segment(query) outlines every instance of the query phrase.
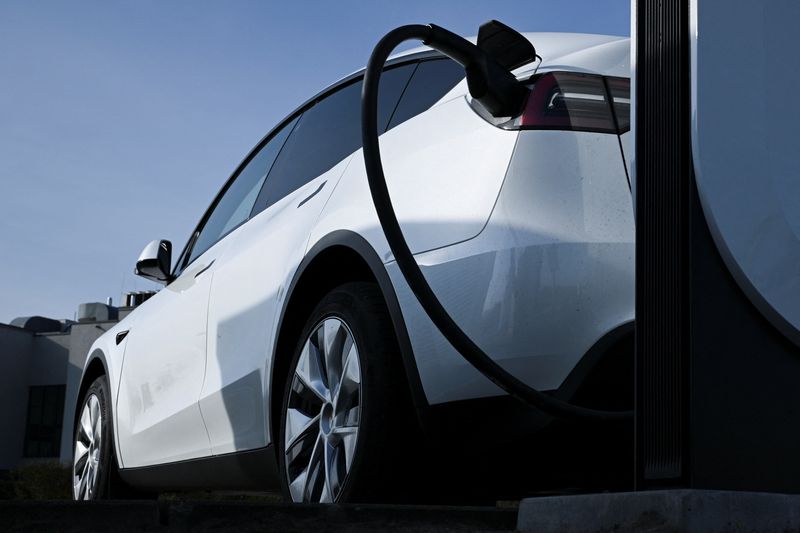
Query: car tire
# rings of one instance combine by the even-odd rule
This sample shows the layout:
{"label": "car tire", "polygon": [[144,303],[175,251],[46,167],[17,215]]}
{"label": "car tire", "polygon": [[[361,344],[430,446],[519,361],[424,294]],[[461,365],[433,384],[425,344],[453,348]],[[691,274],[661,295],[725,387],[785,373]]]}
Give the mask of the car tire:
{"label": "car tire", "polygon": [[116,467],[113,451],[111,414],[108,402],[110,398],[108,382],[106,376],[101,376],[94,380],[82,397],[76,420],[73,441],[72,484],[74,500],[87,500],[108,499],[110,495],[110,481]]}
{"label": "car tire", "polygon": [[394,331],[380,291],[374,283],[353,282],[339,286],[323,297],[306,321],[289,368],[282,404],[278,448],[283,490],[288,499],[297,502],[355,502],[396,499],[396,492],[404,486],[405,459],[410,455],[399,452],[401,445],[410,451],[414,424],[410,406],[410,396]]}

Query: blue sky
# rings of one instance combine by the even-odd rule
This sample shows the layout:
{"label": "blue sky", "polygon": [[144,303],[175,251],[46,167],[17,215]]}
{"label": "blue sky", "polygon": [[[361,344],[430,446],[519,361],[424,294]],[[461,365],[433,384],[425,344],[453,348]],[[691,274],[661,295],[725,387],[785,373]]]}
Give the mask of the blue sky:
{"label": "blue sky", "polygon": [[29,314],[71,319],[80,302],[113,300],[118,304],[123,292],[156,287],[131,273],[141,247],[154,238],[167,238],[179,249],[218,190],[241,159],[267,130],[301,102],[338,78],[364,65],[375,42],[387,31],[406,22],[433,22],[464,35],[473,35],[482,21],[495,18],[523,31],[567,31],[629,35],[629,0],[547,1],[439,1],[372,2],[166,1],[48,1],[4,0],[0,8],[0,323]]}

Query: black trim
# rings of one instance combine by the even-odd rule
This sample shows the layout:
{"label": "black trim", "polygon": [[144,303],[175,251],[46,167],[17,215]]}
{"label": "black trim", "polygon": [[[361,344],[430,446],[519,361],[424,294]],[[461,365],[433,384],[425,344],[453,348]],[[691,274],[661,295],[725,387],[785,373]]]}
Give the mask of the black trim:
{"label": "black trim", "polygon": [[[555,419],[539,410],[531,408],[509,395],[504,394],[496,396],[491,396],[446,402],[428,406],[420,413],[423,431],[427,440],[436,446],[454,446],[475,450],[487,447],[495,447],[533,435],[548,426]],[[465,440],[465,428],[468,428],[469,437]],[[550,395],[556,391],[545,391]]]}
{"label": "black trim", "polygon": [[120,469],[119,474],[125,482],[133,487],[151,490],[177,490],[198,488],[211,489],[266,490],[279,488],[278,467],[273,445],[258,449],[143,467]]}
{"label": "black trim", "polygon": [[208,270],[214,263],[215,259],[199,270],[195,273],[194,277],[197,278],[202,274]]}
{"label": "black trim", "polygon": [[618,343],[627,337],[632,339],[635,334],[635,321],[630,321],[617,326],[599,338],[584,355],[565,379],[555,393],[557,397],[566,400],[570,400],[591,375],[606,354]]}
{"label": "black trim", "polygon": [[[689,375],[695,309],[691,304],[691,284],[693,277],[690,246],[693,230],[690,224],[693,173],[691,137],[691,76],[689,14],[689,1],[637,0],[636,51],[639,62],[636,72],[635,146],[636,208],[635,290],[636,296],[636,399],[636,489],[660,488],[687,484],[690,480],[688,433],[690,420],[689,387],[696,378]],[[728,365],[732,354],[726,354],[724,367]]]}
{"label": "black trim", "polygon": [[315,196],[323,189],[327,182],[327,179],[320,184],[316,190],[311,193],[304,199],[300,202],[298,203],[297,208],[301,207]]}
{"label": "black trim", "polygon": [[[532,409],[510,396],[502,395],[447,402],[428,406],[422,414],[423,428],[427,436],[440,444],[459,439],[463,436],[463,427],[470,427],[471,443],[475,446],[492,446],[532,435],[550,425],[556,419],[538,410]],[[633,339],[634,333],[634,321],[617,326],[597,340],[583,356],[558,389],[545,391],[548,394],[567,401],[572,400],[583,385],[588,382],[611,349],[626,338]]]}
{"label": "black trim", "polygon": [[[424,392],[406,327],[393,285],[382,261],[370,244],[361,236],[349,230],[337,230],[320,239],[308,252],[294,274],[283,303],[277,328],[278,336],[283,328],[285,314],[295,288],[306,269],[320,253],[333,247],[342,246],[350,249],[355,252],[364,260],[378,284],[390,315],[411,391],[412,399],[417,410],[425,408],[429,405]],[[273,348],[271,363],[274,369],[277,353],[278,343],[276,342]],[[270,387],[269,396],[269,406],[273,401],[272,395],[274,387]]]}

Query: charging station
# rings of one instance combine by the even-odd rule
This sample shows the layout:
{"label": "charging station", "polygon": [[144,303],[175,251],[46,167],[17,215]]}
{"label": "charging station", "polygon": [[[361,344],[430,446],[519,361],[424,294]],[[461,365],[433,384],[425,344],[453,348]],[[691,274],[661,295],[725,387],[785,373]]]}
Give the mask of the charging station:
{"label": "charging station", "polygon": [[634,3],[635,59],[635,192],[637,235],[636,272],[636,489],[675,487],[800,493],[800,396],[797,383],[800,378],[800,239],[800,164],[797,158],[798,139],[794,122],[800,115],[796,94],[800,84],[800,64],[793,41],[800,5],[789,1],[761,2],[700,0],[673,2],[642,0]]}
{"label": "charging station", "polygon": [[[635,151],[632,181],[636,218],[635,412],[597,411],[566,403],[526,386],[492,362],[451,319],[426,282],[406,244],[388,196],[380,158],[376,122],[377,90],[381,67],[394,47],[407,40],[420,40],[456,60],[465,68],[470,92],[495,117],[518,108],[521,91],[508,71],[537,57],[534,49],[511,29],[493,20],[482,27],[475,45],[437,26],[405,26],[392,31],[377,45],[366,71],[363,96],[363,146],[371,193],[384,233],[405,279],[430,318],[461,355],[506,392],[532,407],[557,417],[601,421],[634,419],[635,435],[634,477],[636,490],[681,489],[671,510],[704,503],[693,490],[800,493],[800,396],[796,391],[800,370],[800,246],[800,172],[793,118],[800,117],[795,88],[800,87],[800,60],[791,45],[795,21],[800,20],[800,5],[788,0],[763,3],[710,0],[638,0],[633,3],[633,75]],[[716,509],[754,503],[722,494]]]}

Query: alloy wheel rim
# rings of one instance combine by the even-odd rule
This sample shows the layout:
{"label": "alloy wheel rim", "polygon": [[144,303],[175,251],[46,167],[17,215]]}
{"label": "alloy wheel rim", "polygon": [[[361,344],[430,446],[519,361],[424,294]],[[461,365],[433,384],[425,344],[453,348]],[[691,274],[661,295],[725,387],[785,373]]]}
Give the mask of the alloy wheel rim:
{"label": "alloy wheel rim", "polygon": [[73,472],[73,495],[75,500],[89,500],[94,498],[100,466],[100,457],[102,448],[102,431],[103,423],[101,406],[97,396],[93,393],[87,399],[82,410],[74,447]]}
{"label": "alloy wheel rim", "polygon": [[357,347],[351,331],[344,321],[337,317],[327,317],[315,326],[304,344],[293,375],[285,419],[284,436],[285,467],[292,501],[329,503],[337,500],[345,483],[355,455],[359,429],[361,406],[361,371]]}

